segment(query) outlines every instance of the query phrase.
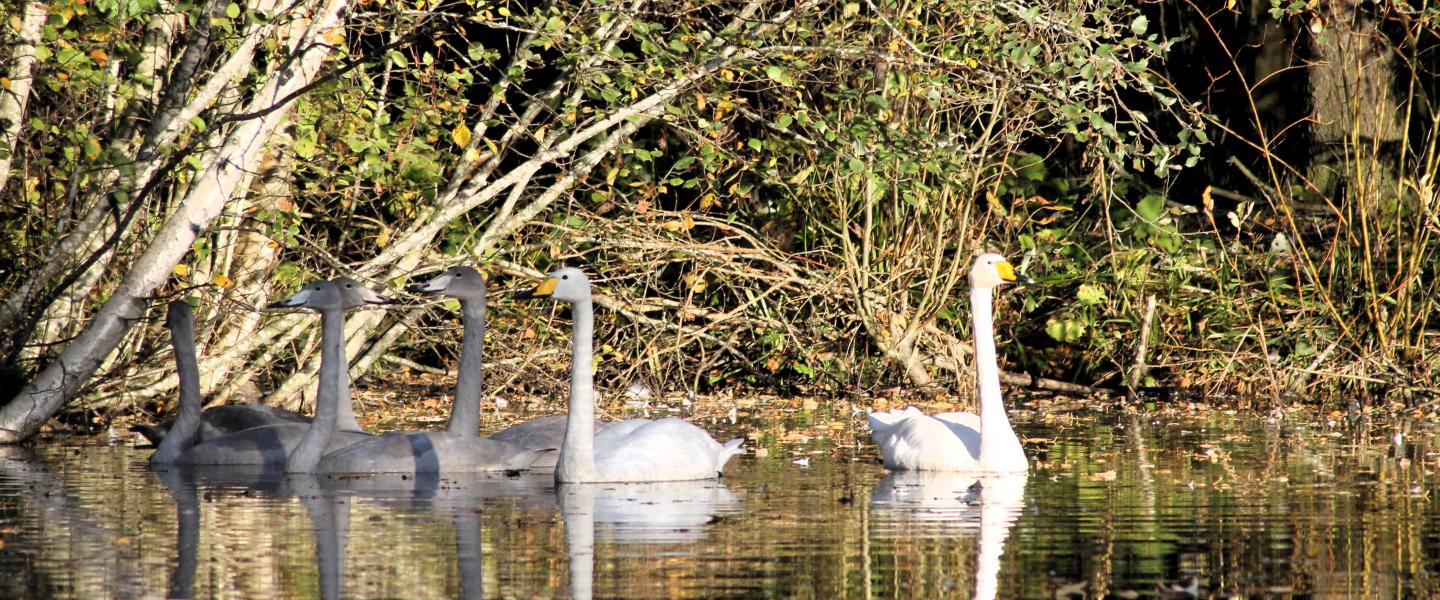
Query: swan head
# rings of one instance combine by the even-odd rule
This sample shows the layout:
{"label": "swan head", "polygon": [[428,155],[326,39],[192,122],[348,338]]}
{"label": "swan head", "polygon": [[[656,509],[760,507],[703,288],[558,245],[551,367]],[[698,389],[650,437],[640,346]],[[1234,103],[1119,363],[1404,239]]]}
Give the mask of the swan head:
{"label": "swan head", "polygon": [[466,266],[459,266],[450,269],[438,276],[426,282],[414,284],[407,286],[407,290],[415,293],[434,294],[439,294],[464,300],[469,299],[484,299],[487,289],[487,281],[485,276],[474,268]]}
{"label": "swan head", "polygon": [[340,277],[332,280],[341,295],[343,306],[348,309],[368,305],[383,305],[392,303],[391,299],[374,291],[350,277]]}
{"label": "swan head", "polygon": [[969,274],[971,288],[988,289],[997,287],[1001,285],[1017,283],[1022,284],[1033,284],[1034,280],[1027,276],[1017,274],[1013,265],[1004,257],[995,253],[985,253],[976,257]]}
{"label": "swan head", "polygon": [[346,309],[368,304],[381,305],[391,303],[390,299],[375,292],[348,277],[344,277],[328,281],[317,281],[306,285],[299,291],[287,298],[268,305],[268,308],[288,308],[303,307],[318,310],[335,308]]}
{"label": "swan head", "polygon": [[539,284],[532,290],[521,294],[521,298],[545,298],[568,303],[586,302],[591,300],[591,288],[588,278],[580,269],[572,267],[566,267],[551,272],[544,281]]}

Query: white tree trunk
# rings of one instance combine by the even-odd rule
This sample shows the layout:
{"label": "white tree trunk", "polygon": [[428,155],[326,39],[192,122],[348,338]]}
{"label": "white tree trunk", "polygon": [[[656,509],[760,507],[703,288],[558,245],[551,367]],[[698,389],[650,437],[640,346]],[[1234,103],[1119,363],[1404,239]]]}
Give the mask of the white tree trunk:
{"label": "white tree trunk", "polygon": [[39,40],[40,31],[47,18],[46,5],[40,2],[30,2],[25,7],[20,29],[16,34],[8,77],[8,87],[0,90],[0,148],[4,148],[0,160],[0,194],[4,191],[10,173],[14,155],[17,150],[16,142],[24,118],[33,80],[33,68],[36,61],[35,47]]}
{"label": "white tree trunk", "polygon": [[[168,277],[174,266],[188,252],[199,231],[213,223],[227,200],[247,186],[270,137],[288,115],[288,104],[234,127],[214,160],[196,175],[195,183],[102,308],[73,342],[16,397],[0,410],[0,443],[15,443],[29,436],[71,399],[130,328],[130,323],[144,315],[146,298]],[[297,22],[290,62],[273,70],[270,78],[249,104],[246,112],[253,113],[270,108],[312,80],[331,48],[321,37],[338,24],[339,15],[346,4],[346,0],[316,0],[299,5],[293,14],[313,15],[313,21]]]}

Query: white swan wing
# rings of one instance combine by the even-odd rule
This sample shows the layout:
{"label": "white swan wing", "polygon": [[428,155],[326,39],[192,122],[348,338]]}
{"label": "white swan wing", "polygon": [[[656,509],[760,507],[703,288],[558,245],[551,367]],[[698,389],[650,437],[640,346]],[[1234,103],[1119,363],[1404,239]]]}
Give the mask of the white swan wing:
{"label": "white swan wing", "polygon": [[924,415],[914,408],[903,411],[892,411],[881,415],[880,430],[875,427],[876,413],[871,413],[872,435],[881,451],[885,466],[890,469],[913,470],[963,471],[977,469],[980,443],[980,431],[966,424],[967,418],[958,416],[966,413],[942,413],[947,419]]}
{"label": "white swan wing", "polygon": [[891,434],[899,424],[910,418],[924,415],[918,409],[912,406],[901,409],[894,409],[887,411],[876,411],[868,414],[867,419],[872,438],[877,444],[884,444],[883,440]]}
{"label": "white swan wing", "polygon": [[677,418],[668,418],[655,421],[636,419],[619,422],[595,435],[595,466],[603,481],[675,481],[717,478],[725,462],[739,451],[739,440],[733,440],[724,445],[717,442],[705,431],[694,425]]}

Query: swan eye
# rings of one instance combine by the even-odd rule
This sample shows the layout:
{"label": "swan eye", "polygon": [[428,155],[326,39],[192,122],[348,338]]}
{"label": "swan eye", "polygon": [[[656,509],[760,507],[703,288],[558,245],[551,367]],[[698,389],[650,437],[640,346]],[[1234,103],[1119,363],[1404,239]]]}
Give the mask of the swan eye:
{"label": "swan eye", "polygon": [[353,286],[355,285],[349,283],[345,284],[345,286],[347,289],[351,288],[355,287]]}
{"label": "swan eye", "polygon": [[454,274],[454,277],[459,278],[463,277],[463,273],[462,272],[458,272]]}
{"label": "swan eye", "polygon": [[561,279],[564,280],[568,280],[568,275],[562,275]]}

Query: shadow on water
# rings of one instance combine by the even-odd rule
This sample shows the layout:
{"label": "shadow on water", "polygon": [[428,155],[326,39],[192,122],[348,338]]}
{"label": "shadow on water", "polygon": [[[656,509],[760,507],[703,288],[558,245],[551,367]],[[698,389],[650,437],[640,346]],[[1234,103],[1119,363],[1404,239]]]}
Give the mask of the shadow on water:
{"label": "shadow on water", "polygon": [[155,472],[144,467],[148,452],[121,446],[0,448],[0,584],[0,597],[102,598],[189,597],[453,598],[506,597],[800,597],[1154,598],[1256,596],[1285,597],[1433,597],[1440,592],[1440,511],[1430,497],[1440,462],[1434,425],[1423,422],[1271,420],[1244,414],[1169,412],[1111,416],[1049,414],[1018,424],[1035,466],[1027,478],[971,478],[940,474],[886,474],[865,444],[859,457],[833,450],[801,467],[780,447],[763,460],[745,456],[730,466],[725,480],[682,484],[555,486],[546,475],[293,477],[258,468],[208,468]]}

